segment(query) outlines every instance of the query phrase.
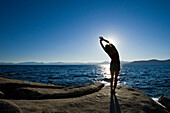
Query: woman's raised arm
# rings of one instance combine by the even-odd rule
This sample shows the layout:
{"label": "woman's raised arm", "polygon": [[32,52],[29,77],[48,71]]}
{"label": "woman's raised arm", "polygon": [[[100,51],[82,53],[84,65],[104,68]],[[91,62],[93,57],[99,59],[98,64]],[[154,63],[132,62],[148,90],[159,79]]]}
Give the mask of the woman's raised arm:
{"label": "woman's raised arm", "polygon": [[108,43],[110,42],[102,37],[98,37],[100,38],[100,43],[103,49],[105,50],[105,48],[102,42],[102,41],[106,41],[104,42]]}

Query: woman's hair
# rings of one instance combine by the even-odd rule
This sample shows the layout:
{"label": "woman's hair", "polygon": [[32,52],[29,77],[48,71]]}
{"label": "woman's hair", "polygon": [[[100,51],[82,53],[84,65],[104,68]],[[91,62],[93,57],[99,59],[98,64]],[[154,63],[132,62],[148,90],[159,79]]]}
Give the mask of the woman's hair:
{"label": "woman's hair", "polygon": [[108,44],[105,46],[105,50],[107,53],[112,52],[114,53],[117,52],[117,51],[114,45],[110,44],[112,45]]}

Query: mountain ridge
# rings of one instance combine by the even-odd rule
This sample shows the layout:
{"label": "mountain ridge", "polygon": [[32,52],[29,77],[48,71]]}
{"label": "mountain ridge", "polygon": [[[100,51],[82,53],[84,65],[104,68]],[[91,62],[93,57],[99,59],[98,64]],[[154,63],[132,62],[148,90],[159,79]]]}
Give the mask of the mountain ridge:
{"label": "mountain ridge", "polygon": [[[18,63],[6,62],[0,62],[0,65],[99,65],[106,64],[110,64],[110,62],[108,61],[104,61],[102,62],[85,62],[87,63],[81,62],[51,62],[47,63],[41,62],[22,62]],[[170,65],[170,59],[164,60],[150,59],[152,60],[142,60],[129,62],[127,61],[121,61],[121,64],[130,65]]]}
{"label": "mountain ridge", "polygon": [[[110,64],[110,62],[108,61],[104,61],[102,62],[85,62],[87,63],[81,62],[51,62],[47,63],[41,62],[23,62],[17,63],[7,62],[9,63],[5,62],[0,62],[0,65],[99,65],[106,64]],[[126,61],[121,61],[124,63],[126,63]]]}
{"label": "mountain ridge", "polygon": [[170,65],[170,59],[164,60],[150,59],[152,60],[146,60],[134,61],[127,64],[129,65]]}

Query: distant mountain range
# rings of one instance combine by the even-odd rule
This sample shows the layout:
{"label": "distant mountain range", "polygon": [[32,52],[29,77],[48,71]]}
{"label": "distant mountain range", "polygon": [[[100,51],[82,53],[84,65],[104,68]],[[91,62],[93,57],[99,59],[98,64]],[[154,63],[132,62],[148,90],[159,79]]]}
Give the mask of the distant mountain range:
{"label": "distant mountain range", "polygon": [[[81,62],[53,62],[49,63],[39,62],[29,62],[13,63],[9,62],[9,63],[4,62],[0,62],[0,65],[96,65],[107,64],[111,63],[109,61],[106,61],[102,62],[89,62],[85,63]],[[170,59],[166,60],[160,60],[152,59],[154,60],[149,60],[133,61],[134,62],[121,61],[121,64],[130,65],[170,65]]]}
{"label": "distant mountain range", "polygon": [[0,65],[94,65],[105,64],[109,64],[109,62],[107,61],[103,61],[105,62],[89,62],[85,63],[81,62],[52,62],[48,63],[40,62],[28,62],[14,63],[9,62],[9,63],[4,62],[0,62]]}
{"label": "distant mountain range", "polygon": [[148,60],[134,61],[127,64],[128,65],[170,65],[170,59],[166,60],[161,60],[151,59],[153,60]]}

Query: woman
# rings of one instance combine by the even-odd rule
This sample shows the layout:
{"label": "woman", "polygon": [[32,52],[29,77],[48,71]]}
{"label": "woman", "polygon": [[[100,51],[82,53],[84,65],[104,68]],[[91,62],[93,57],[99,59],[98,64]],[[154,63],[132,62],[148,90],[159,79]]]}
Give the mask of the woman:
{"label": "woman", "polygon": [[[113,44],[109,43],[110,42],[102,37],[98,37],[100,38],[100,43],[102,47],[109,56],[111,59],[110,68],[111,78],[110,82],[111,90],[112,93],[116,93],[115,91],[117,84],[117,80],[120,69],[120,64],[119,55],[117,50]],[[102,42],[103,41],[105,41],[107,43],[105,47],[104,46]],[[114,83],[114,89],[113,86],[113,77],[115,78]]]}

